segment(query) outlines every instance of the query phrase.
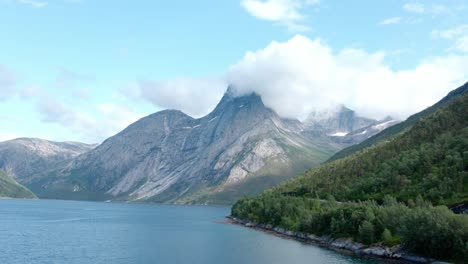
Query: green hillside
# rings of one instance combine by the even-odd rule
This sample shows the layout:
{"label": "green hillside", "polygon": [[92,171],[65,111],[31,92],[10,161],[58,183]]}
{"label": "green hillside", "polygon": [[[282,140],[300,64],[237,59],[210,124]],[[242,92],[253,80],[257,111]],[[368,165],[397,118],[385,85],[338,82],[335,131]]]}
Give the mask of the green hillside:
{"label": "green hillside", "polygon": [[[468,215],[454,215],[445,205],[449,206],[468,202],[468,94],[464,92],[455,95],[451,93],[449,101],[438,107],[433,107],[418,114],[420,118],[411,126],[371,147],[361,150],[342,159],[327,163],[274,188],[255,198],[239,200],[233,207],[232,216],[261,223],[266,223],[296,231],[331,235],[335,237],[350,237],[367,244],[382,242],[389,244],[401,243],[414,252],[439,258],[458,259],[468,258]],[[439,208],[432,205],[444,205]],[[334,203],[335,199],[342,203]],[[330,202],[320,201],[324,199]]]}
{"label": "green hillside", "polygon": [[13,179],[0,170],[0,197],[17,198],[36,198],[36,196],[29,190],[23,186],[18,183]]}

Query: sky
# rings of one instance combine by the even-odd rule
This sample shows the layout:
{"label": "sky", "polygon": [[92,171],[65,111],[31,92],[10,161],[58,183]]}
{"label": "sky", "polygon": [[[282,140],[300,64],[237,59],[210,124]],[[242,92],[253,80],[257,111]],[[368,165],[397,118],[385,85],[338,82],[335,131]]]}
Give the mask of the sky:
{"label": "sky", "polygon": [[89,143],[99,143],[144,116],[165,109],[179,109],[194,117],[201,117],[213,109],[229,85],[234,87],[239,95],[254,92],[261,95],[266,105],[285,117],[303,119],[312,111],[327,109],[337,104],[344,104],[364,116],[378,119],[390,115],[401,120],[433,104],[449,92],[468,81],[468,0],[420,1],[394,0],[381,1],[303,0],[202,0],[198,1],[108,0],[0,0],[0,141],[21,137],[36,137],[60,141],[79,141]]}

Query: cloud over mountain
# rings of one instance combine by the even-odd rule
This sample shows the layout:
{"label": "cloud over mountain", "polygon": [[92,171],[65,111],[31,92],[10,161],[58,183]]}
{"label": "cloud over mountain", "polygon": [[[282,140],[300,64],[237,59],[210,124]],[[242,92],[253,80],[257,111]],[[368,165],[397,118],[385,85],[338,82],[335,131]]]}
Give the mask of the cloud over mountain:
{"label": "cloud over mountain", "polygon": [[395,71],[385,63],[385,51],[369,52],[362,49],[352,49],[334,50],[319,39],[311,39],[301,35],[297,35],[284,43],[274,41],[262,49],[247,52],[241,60],[230,67],[222,78],[210,78],[171,80],[152,82],[147,81],[138,83],[133,89],[139,90],[138,95],[160,107],[180,109],[191,115],[200,116],[211,110],[224,92],[227,84],[233,85],[239,94],[255,92],[261,95],[266,105],[274,109],[282,116],[304,119],[310,111],[324,109],[336,104],[342,103],[355,110],[360,114],[368,117],[381,118],[387,115],[404,118],[434,103],[449,91],[468,80],[468,56],[452,54],[442,57],[433,57],[422,61],[413,68]]}

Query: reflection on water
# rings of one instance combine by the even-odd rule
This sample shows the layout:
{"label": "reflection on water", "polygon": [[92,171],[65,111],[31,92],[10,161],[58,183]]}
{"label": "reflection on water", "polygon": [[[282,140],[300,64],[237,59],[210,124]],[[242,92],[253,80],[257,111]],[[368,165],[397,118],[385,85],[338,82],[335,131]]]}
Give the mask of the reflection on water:
{"label": "reflection on water", "polygon": [[202,264],[235,263],[251,264],[298,263],[378,263],[378,261],[359,258],[342,254],[235,225],[223,224],[225,215],[229,213],[228,207],[193,206],[180,206],[145,204],[111,203],[41,200],[0,200],[0,263],[162,263],[198,263]]}

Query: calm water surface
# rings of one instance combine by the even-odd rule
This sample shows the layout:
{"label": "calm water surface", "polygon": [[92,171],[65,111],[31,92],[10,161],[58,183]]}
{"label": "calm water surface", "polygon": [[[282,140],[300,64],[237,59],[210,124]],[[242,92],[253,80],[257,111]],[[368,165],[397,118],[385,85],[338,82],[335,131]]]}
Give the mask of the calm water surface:
{"label": "calm water surface", "polygon": [[224,223],[224,218],[229,212],[229,208],[225,207],[157,205],[151,204],[103,203],[87,202],[43,200],[0,200],[0,264],[17,263],[162,263],[217,264],[242,263],[290,264],[299,263],[380,263],[375,260],[370,260],[339,254],[329,250],[270,235],[243,227]]}

